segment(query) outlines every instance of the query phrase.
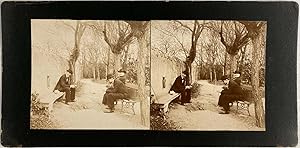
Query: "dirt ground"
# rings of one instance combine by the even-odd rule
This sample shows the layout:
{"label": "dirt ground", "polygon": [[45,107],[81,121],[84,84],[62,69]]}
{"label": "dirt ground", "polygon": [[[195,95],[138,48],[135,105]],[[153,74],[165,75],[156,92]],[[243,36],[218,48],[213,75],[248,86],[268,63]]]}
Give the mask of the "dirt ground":
{"label": "dirt ground", "polygon": [[[259,128],[255,125],[254,108],[253,104],[250,105],[250,112],[251,116],[249,116],[246,110],[240,110],[237,114],[236,109],[236,105],[232,105],[230,114],[219,114],[220,109],[217,105],[219,96],[222,89],[222,85],[215,85],[211,84],[204,80],[198,81],[198,83],[201,84],[200,90],[200,94],[197,98],[193,98],[191,103],[187,104],[183,106],[176,103],[172,103],[170,111],[168,115],[168,121],[175,123],[181,130],[192,130],[213,131],[217,130],[242,131],[264,131],[266,128]],[[199,104],[203,104],[204,110],[195,109]]]}
{"label": "dirt ground", "polygon": [[81,82],[81,86],[79,92],[76,92],[76,102],[70,102],[68,106],[61,101],[58,101],[54,103],[53,111],[51,115],[51,120],[57,124],[59,128],[57,129],[150,129],[141,125],[140,104],[136,102],[135,109],[136,114],[135,116],[130,108],[125,108],[124,112],[121,112],[121,105],[120,101],[116,106],[116,109],[114,113],[104,113],[105,107],[101,104],[102,100],[104,94],[106,89],[104,81],[98,81],[96,82],[89,79],[82,79]]}

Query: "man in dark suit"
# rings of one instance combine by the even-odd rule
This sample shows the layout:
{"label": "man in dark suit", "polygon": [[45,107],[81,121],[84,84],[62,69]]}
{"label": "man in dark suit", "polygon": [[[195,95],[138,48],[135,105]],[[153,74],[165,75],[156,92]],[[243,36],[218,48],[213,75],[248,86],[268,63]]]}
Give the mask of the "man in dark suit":
{"label": "man in dark suit", "polygon": [[183,71],[180,76],[177,77],[174,82],[169,91],[170,94],[172,94],[172,91],[177,93],[181,93],[181,105],[184,105],[184,103],[188,103],[187,96],[187,90],[192,88],[190,87],[192,86],[187,86],[187,82],[186,77],[188,73],[187,71]]}
{"label": "man in dark suit", "polygon": [[230,80],[226,77],[223,77],[222,79],[225,85],[229,81],[229,82],[228,87],[223,87],[224,90],[222,91],[220,96],[219,98],[218,105],[222,107],[224,107],[223,108],[225,112],[221,112],[221,114],[229,114],[229,112],[230,108],[229,103],[231,103],[237,100],[244,100],[244,96],[243,94],[244,92],[241,86],[240,73],[236,71],[233,75],[233,79],[232,80],[228,81]]}
{"label": "man in dark suit", "polygon": [[105,111],[105,113],[110,113],[114,112],[114,102],[120,99],[124,99],[128,97],[127,87],[126,87],[124,82],[122,80],[118,79],[114,79],[112,74],[109,74],[107,77],[108,82],[113,85],[107,89],[106,92],[103,97],[102,104],[107,105],[109,110],[110,111]]}
{"label": "man in dark suit", "polygon": [[67,70],[66,73],[61,76],[54,89],[54,92],[58,91],[63,92],[65,92],[65,99],[66,97],[65,104],[69,105],[68,104],[68,102],[75,102],[75,95],[72,98],[71,94],[75,94],[75,89],[75,85],[71,85],[71,78],[72,72],[71,70]]}

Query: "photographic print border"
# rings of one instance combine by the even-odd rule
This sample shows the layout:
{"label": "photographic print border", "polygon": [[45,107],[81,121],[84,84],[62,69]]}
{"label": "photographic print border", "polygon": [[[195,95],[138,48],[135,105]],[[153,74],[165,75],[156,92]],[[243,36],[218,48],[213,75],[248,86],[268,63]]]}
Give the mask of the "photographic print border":
{"label": "photographic print border", "polygon": [[[298,4],[294,2],[3,2],[2,7],[2,46],[3,50],[2,101],[2,130],[1,141],[4,146],[296,146],[297,142],[297,126],[296,69],[298,13]],[[172,20],[176,19],[189,20],[253,20],[267,21],[266,68],[266,132],[260,132],[200,131],[151,131],[123,130],[114,131],[110,130],[30,130],[29,125],[30,113],[31,57],[30,19],[57,19],[124,20]]]}

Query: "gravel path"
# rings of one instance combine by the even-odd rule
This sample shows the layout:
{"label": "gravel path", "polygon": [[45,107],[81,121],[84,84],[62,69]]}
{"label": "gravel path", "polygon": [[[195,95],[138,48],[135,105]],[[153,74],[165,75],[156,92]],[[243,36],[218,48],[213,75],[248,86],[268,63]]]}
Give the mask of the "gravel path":
{"label": "gravel path", "polygon": [[52,114],[53,121],[57,122],[61,129],[148,129],[140,124],[140,118],[139,102],[135,106],[136,115],[133,115],[130,109],[126,110],[125,109],[125,113],[121,113],[121,106],[119,102],[116,106],[116,111],[113,113],[104,113],[105,107],[99,102],[102,102],[102,98],[105,92],[106,88],[104,83],[96,83],[89,79],[83,79],[81,82],[81,86],[80,90],[76,95],[76,102],[72,103],[71,101],[70,106],[58,101],[54,105],[54,110]]}
{"label": "gravel path", "polygon": [[[168,115],[168,120],[174,122],[182,130],[202,130],[206,131],[207,130],[212,131],[219,130],[242,131],[257,131],[266,130],[263,128],[259,128],[255,126],[254,108],[253,103],[250,107],[250,112],[251,116],[248,116],[246,111],[239,111],[239,113],[236,113],[236,106],[234,105],[231,109],[231,114],[219,114],[219,110],[217,106],[219,96],[222,89],[222,85],[215,85],[211,84],[204,80],[198,81],[201,85],[200,90],[200,94],[197,98],[193,98],[192,103],[184,106],[177,104],[172,104],[170,111]],[[204,104],[204,110],[193,110],[190,108],[196,108],[193,106],[197,106],[197,104]]]}

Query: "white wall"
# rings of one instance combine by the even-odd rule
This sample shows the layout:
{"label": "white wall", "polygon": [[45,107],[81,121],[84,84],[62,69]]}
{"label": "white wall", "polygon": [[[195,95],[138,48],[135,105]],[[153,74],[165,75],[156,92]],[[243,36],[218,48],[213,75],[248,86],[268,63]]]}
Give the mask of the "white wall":
{"label": "white wall", "polygon": [[[151,55],[151,80],[152,94],[153,92],[155,96],[160,96],[166,94],[169,90],[171,86],[175,80],[177,76],[179,76],[182,70],[184,70],[184,67],[182,61],[181,63],[177,61],[173,60],[171,60],[161,57],[155,55]],[[162,81],[162,77],[165,76],[166,80],[166,88],[163,88]]]}
{"label": "white wall", "polygon": [[[36,91],[37,93],[42,94],[53,91],[54,88],[57,82],[61,75],[65,73],[65,72],[68,68],[68,64],[66,59],[45,53],[33,50],[32,51],[32,60],[31,81],[31,89],[32,93]],[[47,81],[47,76],[49,77]]]}

